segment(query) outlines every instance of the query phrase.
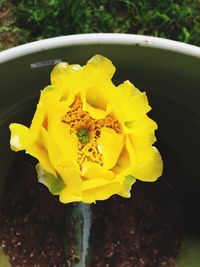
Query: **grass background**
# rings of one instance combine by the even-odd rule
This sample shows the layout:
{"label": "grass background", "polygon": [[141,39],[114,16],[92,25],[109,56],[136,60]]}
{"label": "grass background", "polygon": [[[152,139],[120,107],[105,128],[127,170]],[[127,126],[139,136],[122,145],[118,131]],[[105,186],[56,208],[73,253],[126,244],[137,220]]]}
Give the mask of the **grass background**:
{"label": "grass background", "polygon": [[200,0],[0,0],[0,50],[32,41],[56,36],[81,33],[102,32],[128,33],[141,34],[163,37],[188,43],[200,46]]}

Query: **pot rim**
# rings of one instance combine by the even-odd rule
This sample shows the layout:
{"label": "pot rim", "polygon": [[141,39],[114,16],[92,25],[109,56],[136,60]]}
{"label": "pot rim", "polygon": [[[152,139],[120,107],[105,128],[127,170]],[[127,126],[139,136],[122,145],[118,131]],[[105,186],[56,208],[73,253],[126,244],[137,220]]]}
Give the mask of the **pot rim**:
{"label": "pot rim", "polygon": [[134,34],[112,33],[90,33],[88,34],[79,34],[63,36],[55,37],[37,41],[32,42],[14,47],[1,52],[0,53],[0,64],[10,60],[30,54],[41,51],[45,51],[50,49],[62,47],[66,47],[79,45],[100,44],[100,45],[107,44],[126,45],[147,47],[159,49],[166,50],[200,58],[200,47],[180,42],[162,38],[149,36],[139,35]]}

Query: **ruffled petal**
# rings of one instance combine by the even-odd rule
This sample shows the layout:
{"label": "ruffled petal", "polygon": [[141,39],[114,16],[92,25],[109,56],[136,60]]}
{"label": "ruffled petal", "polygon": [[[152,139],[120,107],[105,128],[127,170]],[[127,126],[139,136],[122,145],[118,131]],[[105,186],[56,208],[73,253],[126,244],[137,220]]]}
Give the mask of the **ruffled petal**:
{"label": "ruffled petal", "polygon": [[116,163],[122,150],[124,142],[124,138],[123,134],[117,134],[113,129],[104,127],[104,128],[101,129],[101,135],[98,141],[98,148],[100,153],[102,153],[103,163],[104,168],[108,169],[112,169]]}
{"label": "ruffled petal", "polygon": [[136,120],[131,121],[127,122],[123,122],[125,123],[122,125],[124,133],[129,134],[131,134],[137,132],[143,133],[142,132],[146,134],[154,135],[155,131],[158,127],[156,123],[145,114],[143,116]]}
{"label": "ruffled petal", "polygon": [[[119,120],[124,122],[129,121],[135,120],[139,118],[151,110],[151,107],[149,106],[147,97],[145,92],[141,92],[132,85],[129,81],[125,81],[123,84],[119,85],[115,95],[113,98],[112,105],[114,111]],[[132,87],[133,92],[131,95],[130,91]]]}

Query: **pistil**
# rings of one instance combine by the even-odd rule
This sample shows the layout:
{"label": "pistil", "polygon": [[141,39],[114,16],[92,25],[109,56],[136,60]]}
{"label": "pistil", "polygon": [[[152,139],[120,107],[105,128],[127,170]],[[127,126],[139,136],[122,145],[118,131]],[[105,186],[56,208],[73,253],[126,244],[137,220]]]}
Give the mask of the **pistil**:
{"label": "pistil", "polygon": [[77,134],[76,134],[80,143],[84,145],[88,143],[90,140],[90,134],[89,129],[88,129],[84,127],[83,127],[79,129],[78,128]]}

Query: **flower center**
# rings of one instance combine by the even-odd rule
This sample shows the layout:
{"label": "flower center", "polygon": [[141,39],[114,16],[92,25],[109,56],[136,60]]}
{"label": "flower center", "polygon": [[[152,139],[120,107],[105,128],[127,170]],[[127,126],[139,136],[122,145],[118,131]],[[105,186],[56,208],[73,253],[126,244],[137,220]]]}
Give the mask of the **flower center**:
{"label": "flower center", "polygon": [[70,127],[71,133],[76,133],[78,140],[78,163],[81,169],[82,164],[89,161],[103,165],[102,155],[98,148],[98,139],[100,136],[102,127],[107,127],[113,129],[116,133],[120,134],[122,133],[120,125],[114,114],[109,114],[103,119],[96,120],[92,118],[88,112],[83,110],[83,105],[80,96],[76,96],[75,100],[71,106],[69,111],[61,118],[62,122],[67,123]]}
{"label": "flower center", "polygon": [[89,142],[90,138],[90,134],[88,129],[86,128],[80,128],[77,132],[77,134],[76,134],[80,143],[85,145],[86,144]]}

